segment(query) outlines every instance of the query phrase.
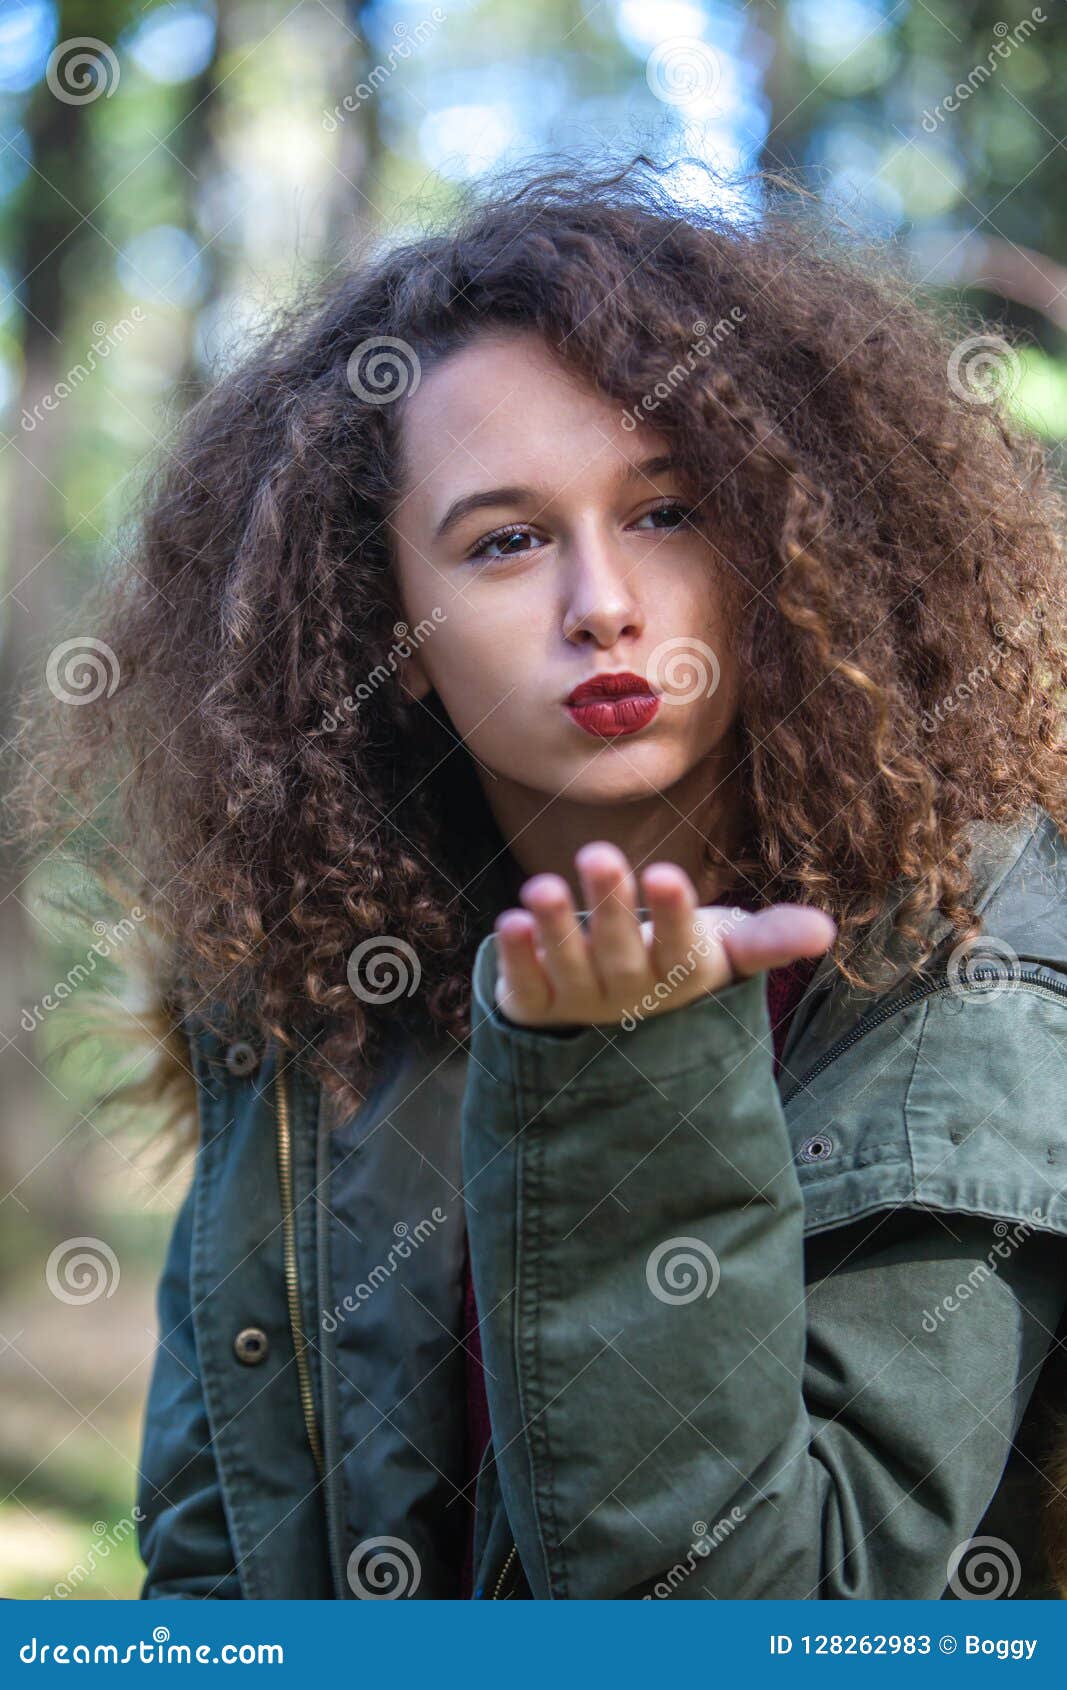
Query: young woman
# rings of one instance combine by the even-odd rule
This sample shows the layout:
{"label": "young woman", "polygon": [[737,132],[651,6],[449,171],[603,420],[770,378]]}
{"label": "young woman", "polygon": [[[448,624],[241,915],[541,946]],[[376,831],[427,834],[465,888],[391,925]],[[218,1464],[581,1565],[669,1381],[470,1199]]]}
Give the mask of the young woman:
{"label": "young woman", "polygon": [[537,176],[464,208],[443,231],[399,245],[303,300],[191,413],[164,452],[127,571],[103,589],[91,702],[71,679],[34,723],[19,813],[61,832],[52,792],[68,794],[94,844],[138,871],[126,895],[163,937],[157,1014],[138,1016],[164,1055],[141,1091],[186,1098],[197,1125],[195,1165],[159,1290],[159,1342],[145,1417],[139,1494],[146,1597],[612,1598],[1054,1596],[1067,1591],[1060,1323],[1067,1297],[1067,916],[1062,509],[1039,458],[967,359],[994,349],[916,303],[905,280],[813,216],[772,200],[751,219],[678,204],[637,164],[614,178]]}

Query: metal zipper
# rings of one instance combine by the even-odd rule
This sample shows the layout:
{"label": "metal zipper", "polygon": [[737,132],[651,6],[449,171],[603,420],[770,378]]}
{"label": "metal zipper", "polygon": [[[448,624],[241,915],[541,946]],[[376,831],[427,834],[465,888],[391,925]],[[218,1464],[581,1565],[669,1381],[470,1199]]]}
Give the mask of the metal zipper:
{"label": "metal zipper", "polygon": [[302,1320],[293,1203],[292,1146],[291,1121],[287,1077],[283,1060],[280,1055],[275,1076],[278,1170],[282,1212],[285,1279],[291,1330],[297,1368],[300,1394],[309,1443],[320,1477],[324,1477],[324,1461],[315,1410],[307,1353],[307,1340]]}
{"label": "metal zipper", "polygon": [[996,969],[979,967],[975,971],[974,981],[966,980],[951,981],[946,973],[933,975],[898,998],[875,1006],[825,1052],[805,1075],[780,1096],[783,1105],[868,1031],[902,1009],[935,993],[958,988],[980,990],[993,981],[1006,980],[1045,990],[1056,996],[1067,997],[1067,984],[1050,980],[1034,968],[1004,973]]}
{"label": "metal zipper", "polygon": [[[321,1333],[318,1340],[320,1359],[328,1365],[321,1368],[323,1452],[331,1451],[331,1459],[323,1483],[329,1557],[336,1597],[342,1599],[353,1592],[343,1572],[343,1554],[341,1544],[341,1502],[337,1494],[340,1464],[337,1458],[336,1398],[329,1379],[328,1337]],[[321,1198],[329,1175],[325,1141],[327,1130],[324,1124],[327,1102],[324,1088],[320,1086],[316,1139],[316,1185],[319,1198],[316,1207],[317,1293],[320,1308],[329,1305],[329,1287],[328,1204]]]}
{"label": "metal zipper", "polygon": [[[486,1442],[478,1467],[475,1500],[477,1505],[478,1490],[482,1488],[482,1480],[488,1466],[496,1459],[491,1435]],[[497,1579],[490,1599],[499,1599],[504,1580],[517,1554],[517,1547],[513,1541]]]}
{"label": "metal zipper", "polygon": [[492,1594],[492,1599],[498,1599],[504,1580],[511,1565],[517,1554],[517,1547],[514,1542],[506,1558]]}

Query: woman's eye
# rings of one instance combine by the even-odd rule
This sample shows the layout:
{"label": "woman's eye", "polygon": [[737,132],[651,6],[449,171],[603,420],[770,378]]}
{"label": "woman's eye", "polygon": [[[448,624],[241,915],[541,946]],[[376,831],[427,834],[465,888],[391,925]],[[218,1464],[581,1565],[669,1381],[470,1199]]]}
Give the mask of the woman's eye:
{"label": "woman's eye", "polygon": [[485,536],[477,542],[468,554],[469,559],[486,559],[490,561],[519,556],[527,549],[517,543],[537,538],[529,530],[520,528],[501,529]]}
{"label": "woman's eye", "polygon": [[[501,561],[522,556],[534,549],[541,549],[538,536],[525,527],[511,526],[496,530],[482,537],[467,554],[469,561]],[[699,510],[677,499],[643,514],[635,526],[651,521],[653,529],[669,532],[682,527],[699,525],[700,515]]]}
{"label": "woman's eye", "polygon": [[673,501],[667,504],[652,509],[639,519],[637,526],[649,519],[668,519],[664,522],[654,521],[652,526],[670,529],[695,524],[699,519],[699,513],[696,508],[679,501]]}

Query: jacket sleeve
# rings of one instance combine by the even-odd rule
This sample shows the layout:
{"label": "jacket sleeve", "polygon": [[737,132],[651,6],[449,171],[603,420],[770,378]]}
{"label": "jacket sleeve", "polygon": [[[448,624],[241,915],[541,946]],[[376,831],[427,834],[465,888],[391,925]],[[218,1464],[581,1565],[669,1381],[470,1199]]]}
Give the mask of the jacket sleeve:
{"label": "jacket sleeve", "polygon": [[987,1267],[998,1235],[991,1220],[911,1209],[869,1217],[835,1258],[834,1235],[816,1240],[806,1265],[803,1200],[775,1078],[763,972],[629,1030],[591,1027],[565,1037],[513,1025],[494,1006],[495,935],[487,936],[475,957],[471,1052],[462,1118],[464,1185],[498,1479],[513,1535],[534,1598],[940,1598],[992,1496],[1065,1299],[1062,1240],[1036,1233]]}
{"label": "jacket sleeve", "polygon": [[226,1522],[200,1376],[189,1290],[195,1180],[178,1212],[157,1294],[158,1341],[144,1414],[138,1489],[138,1545],[147,1570],[140,1598],[240,1598],[242,1594]]}

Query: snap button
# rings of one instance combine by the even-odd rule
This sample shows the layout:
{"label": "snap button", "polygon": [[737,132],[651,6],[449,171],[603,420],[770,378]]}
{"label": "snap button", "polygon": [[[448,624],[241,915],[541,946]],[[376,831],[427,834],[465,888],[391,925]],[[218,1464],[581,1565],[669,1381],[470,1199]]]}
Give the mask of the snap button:
{"label": "snap button", "polygon": [[255,1071],[259,1064],[260,1056],[256,1047],[246,1040],[237,1040],[227,1048],[224,1060],[228,1071],[235,1076],[243,1078]]}
{"label": "snap button", "polygon": [[261,1328],[249,1327],[240,1331],[235,1337],[233,1347],[238,1360],[247,1365],[254,1365],[266,1358],[269,1346],[266,1334]]}
{"label": "snap button", "polygon": [[827,1133],[820,1133],[805,1139],[800,1146],[798,1154],[801,1160],[807,1162],[823,1161],[833,1153],[833,1140]]}

